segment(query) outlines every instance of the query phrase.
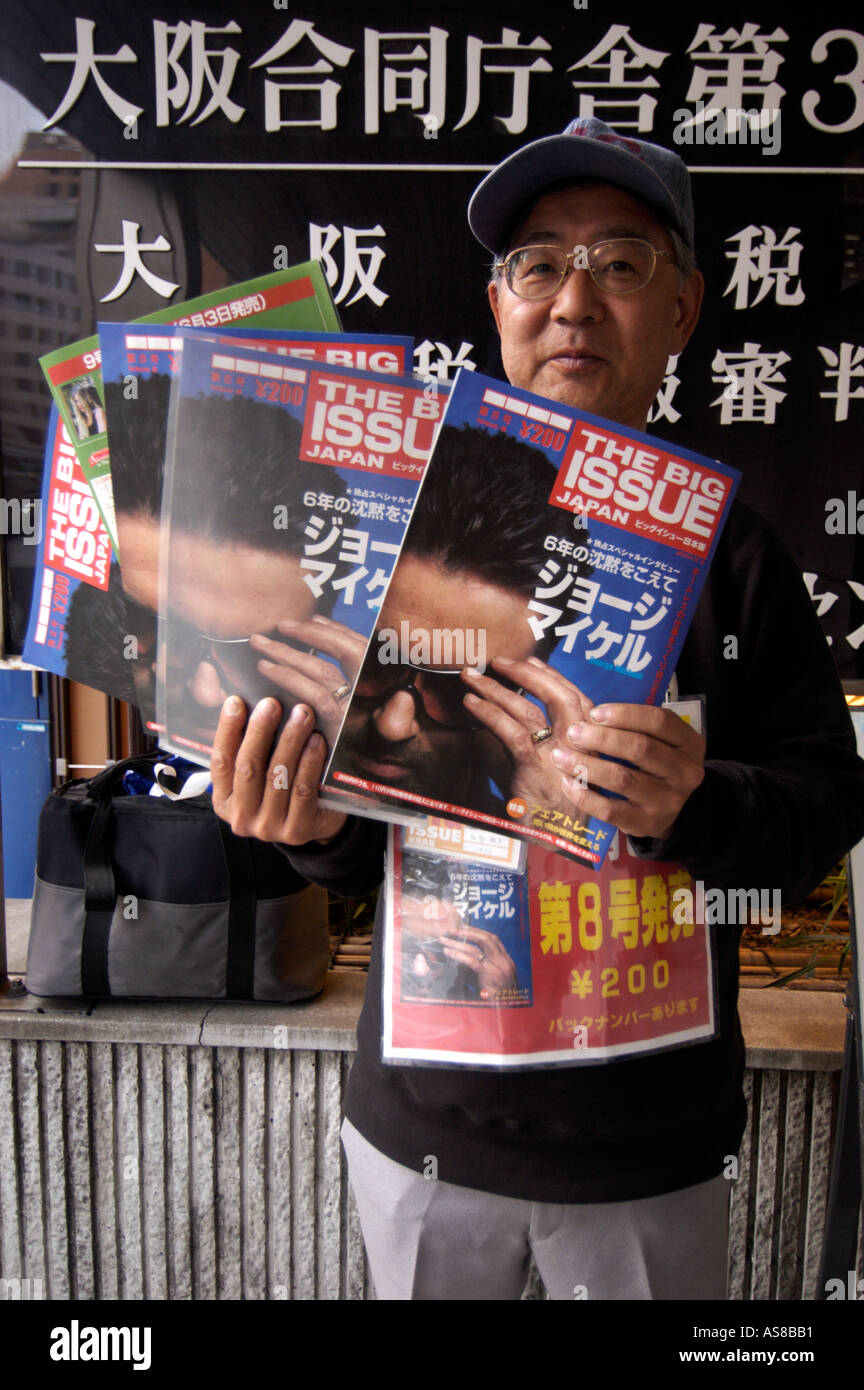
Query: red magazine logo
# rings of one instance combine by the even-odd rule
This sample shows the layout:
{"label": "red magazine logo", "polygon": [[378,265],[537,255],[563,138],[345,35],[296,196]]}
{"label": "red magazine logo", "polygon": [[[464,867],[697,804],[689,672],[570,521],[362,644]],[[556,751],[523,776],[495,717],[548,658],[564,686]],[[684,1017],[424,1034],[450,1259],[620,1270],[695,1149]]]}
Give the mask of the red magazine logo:
{"label": "red magazine logo", "polygon": [[51,484],[48,502],[45,544],[45,563],[104,591],[109,585],[110,543],[95,502],[83,475],[72,445],[64,433],[55,446]]}
{"label": "red magazine logo", "polygon": [[301,455],[304,459],[384,476],[417,479],[422,477],[443,405],[443,396],[427,396],[423,390],[378,381],[337,377],[323,371],[310,373]]}
{"label": "red magazine logo", "polygon": [[733,481],[704,464],[658,449],[649,449],[622,436],[604,433],[580,424],[575,429],[548,502],[585,517],[589,527],[592,517],[639,537],[656,540],[691,554],[704,555],[709,551]]}

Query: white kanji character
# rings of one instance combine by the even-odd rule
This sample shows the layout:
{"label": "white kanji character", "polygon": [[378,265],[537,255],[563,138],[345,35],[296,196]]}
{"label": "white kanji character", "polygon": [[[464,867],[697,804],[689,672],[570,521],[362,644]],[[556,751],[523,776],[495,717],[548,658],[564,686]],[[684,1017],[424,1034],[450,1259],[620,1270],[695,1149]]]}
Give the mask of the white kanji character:
{"label": "white kanji character", "polygon": [[[856,651],[864,641],[864,623],[852,632],[846,635],[845,639]],[[854,580],[847,580],[848,587],[852,590],[853,594],[859,599],[864,600],[864,585]]]}
{"label": "white kanji character", "polygon": [[348,575],[334,582],[332,586],[335,592],[345,590],[345,603],[349,605],[353,604],[357,585],[369,572],[365,566],[360,566]]}
{"label": "white kanji character", "polygon": [[644,649],[645,640],[643,635],[630,631],[625,639],[621,650],[615,658],[613,664],[617,667],[623,667],[630,672],[640,672],[646,668],[653,659],[651,652]]}
{"label": "white kanji character", "polygon": [[851,389],[852,378],[864,378],[864,347],[843,341],[837,352],[827,347],[819,346],[819,351],[827,365],[824,374],[825,378],[836,378],[837,391],[820,391],[820,398],[836,400],[834,419],[839,423],[847,420],[850,400],[864,398],[864,385],[859,385],[855,390]]}
{"label": "white kanji character", "polygon": [[[432,26],[427,33],[407,32],[385,33],[369,28],[365,29],[364,61],[365,81],[364,113],[366,134],[378,134],[380,129],[379,97],[381,93],[382,56],[383,60],[383,112],[392,115],[400,105],[417,114],[425,129],[437,131],[444,123],[446,96],[446,45],[449,34],[446,30]],[[394,44],[414,44],[406,51],[399,51]],[[382,43],[388,44],[388,51],[382,54]],[[408,94],[398,96],[400,85]],[[419,63],[428,64],[428,72],[423,70]],[[397,64],[411,64],[408,68]]]}
{"label": "white kanji character", "polygon": [[[821,618],[831,609],[838,599],[838,594],[828,591],[821,594],[816,594],[816,586],[819,578],[817,574],[810,572],[804,572],[802,576],[805,586],[816,608],[816,615]],[[826,639],[829,645],[833,645],[833,639],[828,635]]]}
{"label": "white kanji character", "polygon": [[[670,601],[664,596],[654,614],[645,621],[633,620],[630,625],[630,631],[646,631],[662,622],[670,605]],[[653,595],[645,591],[635,605],[636,611],[643,615],[650,612],[656,601]]]}
{"label": "white kanji character", "polygon": [[101,253],[122,253],[124,258],[119,278],[111,291],[100,299],[101,303],[110,302],[119,298],[128,288],[137,273],[160,296],[167,299],[179,288],[178,283],[168,281],[157,275],[146,266],[141,259],[141,252],[170,252],[173,248],[161,233],[154,242],[147,244],[138,243],[140,224],[123,218],[122,223],[122,244],[94,244],[94,249]]}
{"label": "white kanji character", "polygon": [[591,613],[593,609],[600,591],[600,584],[581,576],[573,576],[573,592],[567,602],[567,607],[583,613]]}
{"label": "white kanji character", "polygon": [[[328,74],[334,72],[334,64],[344,68],[353,56],[354,50],[316,33],[313,22],[294,18],[281,37],[261,57],[251,64],[252,69],[264,66],[268,75],[265,81],[265,129],[270,133],[289,127],[315,127],[325,131],[335,129],[337,122],[337,99],[342,85],[329,77],[322,81],[272,82],[271,78]],[[281,95],[286,92],[316,92],[319,104],[317,119],[288,119],[283,117]],[[321,56],[311,65],[278,65],[280,60],[304,39],[308,39]]]}
{"label": "white kanji character", "polygon": [[[414,350],[415,364],[415,373],[426,379],[433,376],[442,381],[451,381],[451,373],[463,367],[469,370],[476,370],[476,363],[467,355],[474,350],[474,345],[463,340],[455,356],[447,345],[437,340],[433,342],[426,339]],[[432,357],[437,352],[437,358]]]}
{"label": "white kanji character", "polygon": [[718,350],[712,362],[713,381],[726,383],[726,388],[711,404],[721,404],[721,423],[748,422],[774,423],[777,405],[785,398],[786,392],[778,389],[777,383],[786,383],[780,368],[791,359],[785,351],[763,352],[759,344],[746,342],[739,353]]}
{"label": "white kanji character", "polygon": [[648,415],[648,423],[653,424],[665,419],[674,424],[681,418],[681,414],[672,404],[675,395],[680,384],[680,379],[675,375],[679,354],[675,354],[669,357],[666,369],[666,373]]}
{"label": "white kanji character", "polygon": [[[222,27],[210,27],[200,20],[170,25],[160,20],[153,20],[157,127],[170,125],[170,108],[177,110],[186,102],[185,109],[178,119],[178,124],[185,123],[196,111],[201,101],[205,79],[211,95],[208,104],[191,124],[197,126],[219,110],[233,123],[239,122],[246,109],[231,100],[229,94],[240,56],[239,52],[230,46],[216,50],[207,47],[208,36],[241,33],[241,26],[232,20]],[[191,38],[191,79],[178,61]],[[210,59],[221,60],[218,75],[214,74]],[[173,77],[173,86],[168,84]]]}
{"label": "white kanji character", "polygon": [[798,235],[800,228],[789,226],[778,243],[774,229],[764,226],[760,228],[750,225],[725,240],[738,248],[725,252],[726,258],[734,261],[734,270],[723,296],[735,291],[735,310],[750,307],[749,288],[751,284],[759,284],[758,292],[752,302],[754,307],[773,290],[776,303],[781,306],[798,305],[804,302],[805,296],[800,281],[793,290],[789,288],[789,282],[798,278],[802,243],[788,239]]}
{"label": "white kanji character", "polygon": [[596,660],[603,658],[611,649],[614,644],[623,642],[623,634],[617,634],[608,627],[605,620],[601,620],[595,629],[590,633],[588,641],[599,641],[600,645],[593,649],[586,648],[586,658]]}
{"label": "white kanji character", "polygon": [[[535,641],[540,641],[545,631],[562,616],[562,610],[540,602],[533,599],[529,604],[529,614],[527,620]],[[589,625],[591,620],[587,619]]]}
{"label": "white kanji character", "polygon": [[379,567],[367,582],[365,588],[370,597],[367,598],[367,606],[371,609],[378,609],[380,605],[380,596],[386,587],[389,580],[389,573]]}
{"label": "white kanji character", "polygon": [[327,583],[336,571],[335,563],[304,558],[300,563],[301,568],[311,572],[303,576],[304,581],[316,597],[321,596]]}
{"label": "white kanji character", "polygon": [[[338,305],[343,301],[356,280],[359,287],[348,302],[349,306],[366,296],[380,308],[390,296],[375,285],[378,273],[386,257],[386,252],[377,245],[368,247],[359,246],[359,238],[371,236],[387,236],[380,223],[372,228],[359,229],[345,226],[340,230],[331,223],[324,227],[310,222],[309,229],[310,259],[321,260],[331,290],[339,279],[338,267],[330,253],[341,238],[343,242],[343,270],[341,283],[333,301]],[[362,259],[368,257],[368,264]]]}
{"label": "white kanji character", "polygon": [[771,126],[779,115],[780,101],[786,90],[774,81],[784,58],[768,44],[788,41],[788,35],[779,27],[770,35],[760,35],[758,23],[745,22],[740,32],[731,27],[723,34],[715,34],[713,24],[700,23],[688,49],[694,68],[685,100],[700,102],[700,110],[686,125],[702,125],[719,107],[726,110],[737,132],[739,114],[749,118],[749,113],[741,108],[751,106],[753,97],[760,99],[759,111],[772,111]]}
{"label": "white kanji character", "polygon": [[343,531],[343,543],[337,558],[341,560],[361,564],[365,561],[369,542],[369,532],[348,528]]}
{"label": "white kanji character", "polygon": [[129,125],[142,114],[143,109],[117,94],[106,82],[97,65],[112,63],[137,63],[137,56],[128,44],[124,44],[112,55],[94,53],[94,37],[95,22],[89,19],[76,18],[76,53],[40,53],[40,58],[47,63],[69,62],[74,64],[68,88],[60,104],[45,126],[46,130],[64,118],[77,102],[90,76],[109,107],[124,125]]}
{"label": "white kanji character", "polygon": [[[657,88],[659,84],[654,76],[632,77],[633,73],[646,67],[658,69],[670,54],[647,48],[632,37],[628,26],[614,23],[591,51],[569,68],[570,72],[588,68],[590,81],[573,81],[572,85],[580,92],[578,117],[591,117],[598,114],[598,108],[613,108],[613,114],[601,117],[616,127],[648,132],[652,131],[656,99],[645,90]],[[612,98],[611,94],[614,89],[630,92],[643,89],[642,95],[635,99]],[[619,109],[626,113],[633,113],[637,119],[616,118],[614,111]],[[609,99],[598,100],[595,94],[598,90],[610,92]]]}
{"label": "white kanji character", "polygon": [[339,525],[332,523],[329,532],[322,541],[315,543],[324,531],[325,523],[320,517],[311,516],[304,530],[304,534],[311,539],[304,546],[304,554],[309,555],[317,555],[326,552],[338,539],[342,533]]}
{"label": "white kanji character", "polygon": [[502,26],[501,43],[486,43],[472,35],[467,38],[466,55],[467,72],[465,105],[461,118],[453,130],[457,130],[467,125],[477,112],[480,100],[481,72],[513,76],[513,99],[509,116],[495,116],[511,136],[523,132],[527,126],[529,85],[531,73],[553,71],[551,64],[541,57],[535,58],[529,65],[512,63],[488,63],[483,60],[484,51],[497,52],[514,50],[524,52],[550,51],[551,46],[544,38],[537,36],[529,43],[521,45],[518,31]]}
{"label": "white kanji character", "polygon": [[[535,597],[539,599],[551,599],[557,597],[568,589],[573,582],[573,575],[565,570],[554,560],[548,560],[539,573],[538,580],[548,587],[541,587],[539,583],[535,589]],[[552,583],[560,572],[563,576],[559,582]]]}
{"label": "white kanji character", "polygon": [[600,602],[603,604],[625,612],[631,612],[633,608],[633,602],[611,594],[600,594]]}
{"label": "white kanji character", "polygon": [[[586,616],[577,621],[563,625],[557,626],[554,630],[556,636],[565,638],[562,648],[563,654],[569,654],[573,649],[576,638],[583,629],[591,626],[593,618]],[[531,622],[530,616],[528,620],[530,626]]]}

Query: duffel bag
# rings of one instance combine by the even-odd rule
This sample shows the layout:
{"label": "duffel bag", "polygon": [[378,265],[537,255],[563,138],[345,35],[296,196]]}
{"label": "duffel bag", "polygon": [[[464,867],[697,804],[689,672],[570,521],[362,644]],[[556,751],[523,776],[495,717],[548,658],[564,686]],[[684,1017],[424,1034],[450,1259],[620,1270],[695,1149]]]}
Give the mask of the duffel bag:
{"label": "duffel bag", "polygon": [[160,999],[259,1000],[291,1002],[315,995],[324,985],[329,953],[327,893],[296,874],[286,857],[272,845],[235,835],[213,810],[209,793],[185,800],[123,794],[123,774],[128,770],[151,772],[164,755],[157,753],[112,764],[94,779],[69,782],[51,793],[40,814],[35,886],[25,985],[32,995]]}

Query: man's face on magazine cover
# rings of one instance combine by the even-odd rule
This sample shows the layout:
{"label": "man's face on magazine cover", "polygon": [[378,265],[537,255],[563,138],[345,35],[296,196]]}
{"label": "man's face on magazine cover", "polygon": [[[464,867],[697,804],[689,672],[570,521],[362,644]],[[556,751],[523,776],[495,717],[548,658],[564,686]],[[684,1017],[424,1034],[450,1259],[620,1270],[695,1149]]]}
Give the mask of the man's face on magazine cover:
{"label": "man's face on magazine cover", "polygon": [[[430,672],[376,661],[382,647],[376,636],[341,733],[339,769],[393,787],[462,803],[474,793],[486,801],[488,777],[503,781],[507,764],[499,741],[487,731],[473,727],[462,700],[469,689],[458,673],[448,674],[443,662],[432,662]],[[379,629],[410,633],[415,642],[427,633],[430,649],[434,649],[435,633],[459,627],[474,634],[484,633],[486,665],[500,655],[519,661],[533,654],[536,645],[527,621],[529,599],[464,572],[447,572],[431,558],[404,555],[390,584],[379,621]]]}
{"label": "man's face on magazine cover", "polygon": [[[209,734],[215,729],[221,705],[229,693],[240,693],[250,704],[271,693],[282,701],[284,694],[256,670],[260,655],[245,641],[254,633],[274,631],[280,619],[306,620],[316,611],[316,599],[304,581],[299,556],[283,555],[183,532],[171,538],[171,608],[168,616],[171,663],[166,679],[173,683],[175,699],[197,717],[194,727],[184,727],[183,732]],[[155,616],[158,606],[158,565],[159,527],[153,520],[123,519],[123,580],[127,596],[140,613]],[[153,652],[139,647],[145,680],[154,681]]]}
{"label": "man's face on magazine cover", "polygon": [[[489,300],[501,339],[502,360],[509,380],[515,385],[642,431],[670,357],[682,351],[698,318],[702,283],[698,273],[681,285],[675,264],[660,256],[649,284],[632,293],[607,293],[596,284],[587,270],[571,270],[556,294],[541,300],[524,299],[513,293],[503,277],[489,286]],[[530,245],[555,245],[568,251],[614,237],[637,236],[649,240],[656,250],[672,251],[672,241],[650,208],[630,193],[609,183],[590,182],[557,189],[539,197],[514,231],[508,250]]]}

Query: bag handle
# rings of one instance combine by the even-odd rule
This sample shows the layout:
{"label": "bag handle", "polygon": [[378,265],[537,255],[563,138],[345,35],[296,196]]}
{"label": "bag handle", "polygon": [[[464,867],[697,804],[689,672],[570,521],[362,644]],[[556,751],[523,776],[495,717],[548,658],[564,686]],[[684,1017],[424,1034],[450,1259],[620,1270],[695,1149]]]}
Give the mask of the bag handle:
{"label": "bag handle", "polygon": [[165,760],[165,752],[154,752],[130,757],[109,765],[100,773],[89,781],[87,794],[90,799],[97,800],[113,795],[126,771],[153,772],[156,764]]}
{"label": "bag handle", "polygon": [[[84,850],[85,912],[81,962],[82,993],[86,996],[108,997],[111,993],[108,969],[108,947],[117,894],[111,854],[114,820],[112,798],[116,783],[128,768],[143,771],[151,768],[163,755],[154,754],[125,760],[108,768],[90,782],[88,793],[97,803],[88,832]],[[236,836],[225,822],[214,814],[220,834],[228,885],[228,930],[226,976],[226,998],[251,1000],[254,996],[255,918],[257,899],[254,863],[250,840]],[[197,797],[185,804],[196,804]]]}

